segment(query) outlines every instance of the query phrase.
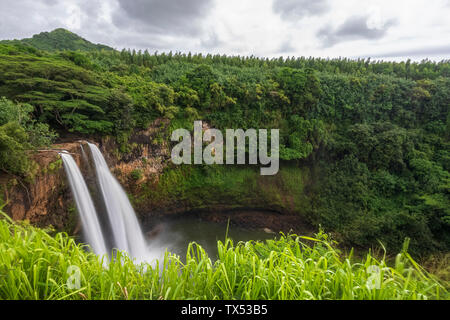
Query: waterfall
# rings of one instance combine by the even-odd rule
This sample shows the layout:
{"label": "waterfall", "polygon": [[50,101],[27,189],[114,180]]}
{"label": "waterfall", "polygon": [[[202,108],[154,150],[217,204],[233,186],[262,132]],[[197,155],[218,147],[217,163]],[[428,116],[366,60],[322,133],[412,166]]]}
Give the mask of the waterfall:
{"label": "waterfall", "polygon": [[105,242],[100,225],[98,220],[96,211],[86,184],[80,171],[76,163],[71,155],[66,153],[60,153],[67,175],[70,187],[74,196],[83,227],[83,230],[88,242],[96,254],[103,256],[107,254]]}
{"label": "waterfall", "polygon": [[126,194],[117,180],[111,173],[107,164],[102,154],[96,145],[89,143],[88,144],[91,151],[96,170],[99,185],[103,199],[105,203],[107,214],[111,225],[114,244],[115,248],[128,252],[130,256],[138,261],[145,261],[149,254],[143,234],[135,213]]}
{"label": "waterfall", "polygon": [[[107,249],[112,247],[122,251],[126,251],[136,262],[149,262],[154,259],[161,256],[161,252],[157,252],[154,247],[151,252],[148,247],[135,213],[127,196],[117,180],[111,173],[105,159],[95,144],[87,143],[91,152],[98,182],[99,191],[106,210],[106,217],[109,221],[110,228],[103,228],[103,232],[110,229],[110,234],[106,233],[102,233],[102,228],[99,222],[103,216],[98,216],[84,179],[76,163],[70,154],[66,153],[60,153],[62,159],[81,219],[84,233],[88,242],[96,254],[103,255],[107,254]],[[82,146],[81,145],[82,156],[85,161],[89,160]],[[105,243],[108,239],[108,245]]]}
{"label": "waterfall", "polygon": [[86,152],[85,152],[82,144],[80,144],[81,151],[83,159],[87,164],[88,162],[88,158]]}

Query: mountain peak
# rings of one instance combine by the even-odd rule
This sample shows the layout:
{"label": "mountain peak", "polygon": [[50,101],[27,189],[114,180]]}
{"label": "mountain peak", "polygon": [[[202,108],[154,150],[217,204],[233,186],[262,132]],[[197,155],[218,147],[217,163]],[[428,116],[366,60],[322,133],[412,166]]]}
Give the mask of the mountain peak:
{"label": "mountain peak", "polygon": [[19,40],[12,40],[0,41],[6,43],[20,43],[32,46],[40,50],[53,51],[58,51],[69,50],[74,51],[79,50],[83,51],[108,50],[115,50],[108,46],[100,44],[95,44],[64,28],[58,28],[49,32],[43,32],[33,35],[32,37]]}

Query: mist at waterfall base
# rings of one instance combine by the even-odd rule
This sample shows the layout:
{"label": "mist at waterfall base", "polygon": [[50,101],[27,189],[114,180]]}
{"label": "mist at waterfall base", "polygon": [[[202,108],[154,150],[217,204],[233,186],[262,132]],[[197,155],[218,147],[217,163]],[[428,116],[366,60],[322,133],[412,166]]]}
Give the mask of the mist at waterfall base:
{"label": "mist at waterfall base", "polygon": [[[94,164],[96,177],[102,205],[95,206],[84,178],[77,164],[71,155],[64,152],[60,153],[68,179],[82,223],[83,234],[87,242],[91,247],[93,252],[101,256],[107,255],[114,250],[125,251],[137,263],[147,262],[152,263],[164,256],[165,248],[154,244],[147,243],[133,208],[125,192],[117,180],[111,173],[102,154],[96,145],[88,143]],[[105,208],[106,217],[98,214],[104,213],[98,207]]]}

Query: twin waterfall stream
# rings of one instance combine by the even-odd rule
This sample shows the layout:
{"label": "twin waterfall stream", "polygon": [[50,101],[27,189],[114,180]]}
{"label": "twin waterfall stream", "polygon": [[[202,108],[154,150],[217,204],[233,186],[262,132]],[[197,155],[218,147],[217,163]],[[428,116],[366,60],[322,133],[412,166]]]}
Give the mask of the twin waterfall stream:
{"label": "twin waterfall stream", "polygon": [[[108,257],[112,249],[116,249],[122,251],[126,251],[137,263],[149,260],[149,250],[136,215],[126,194],[117,180],[111,173],[107,164],[102,154],[96,145],[88,143],[95,169],[100,197],[106,212],[106,217],[103,217],[98,214],[86,183],[81,172],[72,156],[64,152],[60,153],[69,182],[81,220],[84,234],[87,241],[95,254]],[[81,144],[83,160],[88,162],[88,157]],[[101,223],[107,219],[110,223]]]}

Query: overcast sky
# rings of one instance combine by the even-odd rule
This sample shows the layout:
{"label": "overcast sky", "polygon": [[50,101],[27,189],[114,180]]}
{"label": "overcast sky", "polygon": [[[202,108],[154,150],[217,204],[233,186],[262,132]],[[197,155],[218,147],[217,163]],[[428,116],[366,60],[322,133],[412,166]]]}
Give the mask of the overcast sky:
{"label": "overcast sky", "polygon": [[66,28],[95,43],[103,43],[118,49],[126,48],[147,49],[151,51],[172,51],[212,53],[274,57],[283,56],[346,57],[354,58],[365,57],[388,60],[421,59],[427,57],[434,60],[450,59],[450,0],[384,0],[380,1],[350,0],[61,0],[0,0],[0,39],[24,38],[43,31],[50,31],[59,27]]}

